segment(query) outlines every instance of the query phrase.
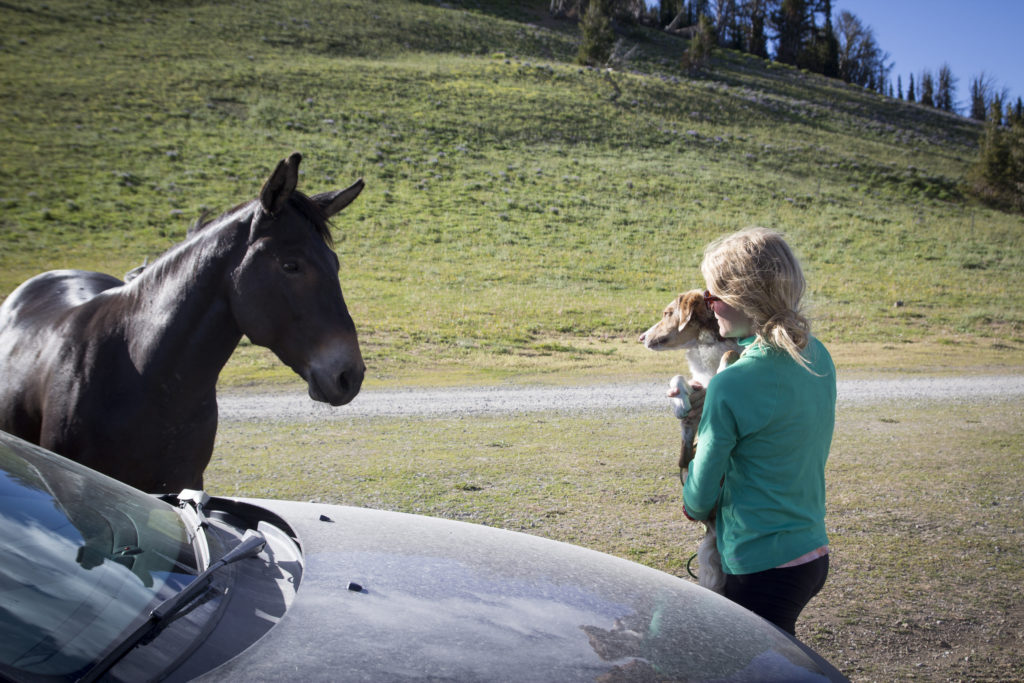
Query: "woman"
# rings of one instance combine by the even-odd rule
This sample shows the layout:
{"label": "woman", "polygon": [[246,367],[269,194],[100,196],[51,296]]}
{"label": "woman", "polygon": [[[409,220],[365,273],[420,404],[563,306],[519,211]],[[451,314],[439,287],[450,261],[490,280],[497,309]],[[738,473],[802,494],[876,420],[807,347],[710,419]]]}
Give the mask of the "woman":
{"label": "woman", "polygon": [[717,514],[718,546],[726,579],[724,595],[794,635],[797,617],[811,598],[821,590],[828,572],[828,539],[826,534],[824,469],[833,434],[836,392],[835,369],[828,351],[811,333],[798,305],[806,284],[799,264],[780,233],[764,228],[750,228],[715,241],[706,248],[701,270],[707,283],[706,302],[716,316],[722,336],[737,339],[744,350],[739,360],[709,380],[697,435],[697,452],[684,487],[684,514],[695,521]]}

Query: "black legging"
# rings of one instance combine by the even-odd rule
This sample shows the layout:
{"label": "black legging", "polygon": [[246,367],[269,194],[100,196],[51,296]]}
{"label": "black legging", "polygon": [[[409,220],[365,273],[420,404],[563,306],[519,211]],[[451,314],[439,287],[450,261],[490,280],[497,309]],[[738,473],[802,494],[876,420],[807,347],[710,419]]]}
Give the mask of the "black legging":
{"label": "black legging", "polygon": [[797,618],[805,606],[824,587],[829,567],[829,555],[795,567],[779,568],[743,575],[726,574],[724,596],[755,613],[794,636]]}

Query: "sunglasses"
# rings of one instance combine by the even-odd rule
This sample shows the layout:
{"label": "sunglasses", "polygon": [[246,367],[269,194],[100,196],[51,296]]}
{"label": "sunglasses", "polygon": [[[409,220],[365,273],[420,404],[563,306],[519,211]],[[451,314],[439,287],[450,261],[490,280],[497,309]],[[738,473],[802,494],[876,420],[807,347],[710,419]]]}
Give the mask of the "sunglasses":
{"label": "sunglasses", "polygon": [[705,290],[703,293],[703,297],[705,302],[709,309],[714,310],[714,304],[719,303],[725,303],[722,299],[712,294],[711,294],[709,290]]}

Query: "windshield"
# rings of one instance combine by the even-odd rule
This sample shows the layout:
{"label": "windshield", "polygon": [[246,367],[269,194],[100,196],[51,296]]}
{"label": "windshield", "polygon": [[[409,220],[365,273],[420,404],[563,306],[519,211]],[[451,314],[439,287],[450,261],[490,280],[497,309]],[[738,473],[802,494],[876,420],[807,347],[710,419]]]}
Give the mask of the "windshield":
{"label": "windshield", "polygon": [[0,675],[74,676],[102,656],[129,626],[159,602],[187,585],[199,570],[190,537],[174,507],[81,466],[0,432],[0,666]]}

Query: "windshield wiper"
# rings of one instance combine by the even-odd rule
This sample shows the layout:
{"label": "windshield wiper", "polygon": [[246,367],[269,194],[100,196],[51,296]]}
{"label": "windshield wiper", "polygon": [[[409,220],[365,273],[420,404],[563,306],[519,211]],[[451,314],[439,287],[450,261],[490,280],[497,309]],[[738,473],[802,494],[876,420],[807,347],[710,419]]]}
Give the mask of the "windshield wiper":
{"label": "windshield wiper", "polygon": [[153,635],[202,592],[210,582],[212,575],[225,566],[256,555],[265,547],[266,540],[263,534],[256,530],[249,529],[245,533],[238,545],[195,577],[196,578],[175,595],[160,604],[151,611],[147,620],[140,625],[115,648],[89,670],[79,681],[83,683],[94,681],[108,671],[133,648],[148,636]]}

